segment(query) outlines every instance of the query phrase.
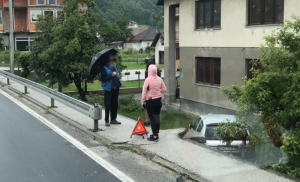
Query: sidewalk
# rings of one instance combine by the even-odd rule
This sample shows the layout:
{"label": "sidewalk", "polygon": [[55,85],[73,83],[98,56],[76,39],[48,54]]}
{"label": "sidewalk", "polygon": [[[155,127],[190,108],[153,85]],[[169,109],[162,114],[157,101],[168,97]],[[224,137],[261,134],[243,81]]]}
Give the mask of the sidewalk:
{"label": "sidewalk", "polygon": [[[176,165],[180,166],[200,176],[204,179],[203,181],[223,182],[230,182],[234,181],[241,182],[264,182],[268,181],[277,182],[290,182],[291,180],[277,175],[271,172],[266,171],[248,163],[222,154],[211,150],[205,147],[196,145],[187,141],[182,140],[177,137],[177,133],[183,131],[183,129],[166,130],[162,130],[160,134],[160,141],[156,143],[150,142],[139,136],[134,136],[130,138],[131,133],[136,123],[137,122],[125,117],[118,115],[118,120],[122,122],[122,125],[118,126],[104,127],[104,121],[99,121],[99,127],[105,131],[96,132],[97,134],[108,139],[113,142],[127,142],[130,144],[138,145],[142,148],[160,157],[172,162]],[[56,107],[54,110],[67,117],[88,128],[93,128],[93,121],[88,117],[56,101],[55,102]],[[50,98],[30,89],[27,91],[29,92],[28,96],[46,105],[50,105]],[[11,87],[23,92],[23,86],[11,81]],[[0,82],[6,83],[6,79],[0,76]],[[151,129],[146,128],[150,133]]]}

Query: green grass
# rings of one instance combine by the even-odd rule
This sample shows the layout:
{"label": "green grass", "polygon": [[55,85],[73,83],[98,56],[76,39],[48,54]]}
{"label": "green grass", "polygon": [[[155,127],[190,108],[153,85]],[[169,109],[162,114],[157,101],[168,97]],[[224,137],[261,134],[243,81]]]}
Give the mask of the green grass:
{"label": "green grass", "polygon": [[[190,125],[189,124],[193,122],[197,119],[196,115],[189,114],[176,110],[172,108],[166,108],[162,110],[161,115],[161,129],[165,130],[166,129],[186,128]],[[120,96],[118,114],[132,119],[135,121],[137,121],[139,117],[144,121],[145,121],[145,115],[143,110],[141,109],[140,102],[135,100],[129,100],[128,105],[124,106],[122,106],[122,102],[121,100],[129,96]],[[87,95],[88,102],[91,104],[99,103],[100,105],[104,106],[103,96],[95,95]],[[132,110],[128,111],[128,108],[133,108]],[[77,99],[78,95],[74,96],[73,97]]]}
{"label": "green grass", "polygon": [[[89,91],[96,90],[102,90],[102,88],[100,82],[100,81],[96,80],[98,81],[94,81],[94,83],[88,83],[87,87]],[[138,81],[122,81],[122,88],[133,88],[138,87]],[[71,84],[67,86],[63,87],[63,91],[66,92],[73,91],[77,91],[77,89],[74,83]],[[57,83],[53,85],[53,89],[58,89],[58,85]],[[45,82],[44,82],[40,83],[45,86],[47,86],[50,84]],[[142,87],[144,82],[145,81],[140,81],[140,87]]]}
{"label": "green grass", "polygon": [[124,63],[125,62],[136,62],[138,61],[140,63],[144,63],[144,60],[148,58],[149,58],[155,54],[151,53],[150,55],[145,53],[138,53],[130,54],[126,54],[122,52],[120,52],[120,55]]}
{"label": "green grass", "polygon": [[[143,61],[143,63],[138,63],[137,65],[137,62],[123,62],[123,65],[127,66],[127,69],[124,70],[136,70],[140,69],[145,70],[146,68],[146,63],[145,65]],[[159,69],[164,69],[164,66],[158,66]]]}
{"label": "green grass", "polygon": [[137,62],[123,62],[123,65],[128,67],[124,70],[132,70],[145,69],[146,68],[146,64],[142,63],[138,63],[137,65]]}

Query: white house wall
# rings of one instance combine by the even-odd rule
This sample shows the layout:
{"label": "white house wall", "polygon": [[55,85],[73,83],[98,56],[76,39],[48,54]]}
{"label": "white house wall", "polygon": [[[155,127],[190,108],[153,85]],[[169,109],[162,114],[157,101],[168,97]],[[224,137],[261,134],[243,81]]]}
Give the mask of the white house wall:
{"label": "white house wall", "polygon": [[[228,98],[221,92],[220,87],[228,87],[235,84],[240,85],[244,84],[242,79],[246,74],[246,59],[259,59],[259,53],[258,47],[265,42],[263,38],[282,26],[280,25],[269,25],[247,26],[247,0],[221,0],[221,28],[217,29],[207,29],[195,30],[195,0],[165,0],[164,11],[164,34],[165,58],[164,56],[165,66],[165,76],[173,79],[174,75],[167,75],[170,71],[166,69],[170,69],[175,66],[173,58],[175,51],[169,44],[170,40],[169,33],[169,21],[175,19],[169,16],[169,9],[171,5],[179,5],[180,10],[179,25],[180,58],[183,77],[182,76],[180,84],[181,109],[202,113],[208,112],[215,113],[227,113],[236,109],[236,105],[228,100]],[[196,57],[215,57],[221,59],[221,81],[220,86],[215,86],[199,84],[195,83],[196,74],[195,63]],[[300,16],[300,0],[285,0],[284,9],[284,20],[291,20],[291,15]],[[175,91],[174,85],[170,82],[166,81],[166,85],[169,91],[165,94],[166,98],[172,98]]]}
{"label": "white house wall", "polygon": [[155,64],[158,65],[159,63],[159,53],[160,51],[164,51],[164,47],[161,43],[159,39],[158,41],[155,48]]}

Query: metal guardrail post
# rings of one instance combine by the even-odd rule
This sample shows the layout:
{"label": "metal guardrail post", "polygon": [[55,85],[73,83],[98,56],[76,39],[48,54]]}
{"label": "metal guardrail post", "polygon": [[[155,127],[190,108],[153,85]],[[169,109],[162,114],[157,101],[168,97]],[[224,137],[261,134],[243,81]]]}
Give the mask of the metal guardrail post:
{"label": "metal guardrail post", "polygon": [[90,130],[94,132],[101,131],[103,130],[101,129],[99,129],[98,125],[98,121],[102,119],[102,107],[100,106],[96,103],[94,107],[94,128]]}
{"label": "metal guardrail post", "polygon": [[53,108],[55,107],[54,103],[54,99],[51,98],[51,103],[50,107]]}
{"label": "metal guardrail post", "polygon": [[28,93],[27,88],[28,87],[24,86],[24,94],[27,94]]}

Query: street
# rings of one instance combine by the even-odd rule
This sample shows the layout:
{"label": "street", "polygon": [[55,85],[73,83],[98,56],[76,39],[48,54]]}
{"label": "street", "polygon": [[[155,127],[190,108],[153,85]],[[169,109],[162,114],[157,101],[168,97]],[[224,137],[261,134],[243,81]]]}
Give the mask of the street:
{"label": "street", "polygon": [[85,181],[109,181],[114,182],[120,180],[67,141],[34,117],[0,94],[0,172],[0,181],[7,182],[11,182],[22,181],[26,182],[41,181],[80,182]]}
{"label": "street", "polygon": [[99,142],[93,139],[61,120],[49,114],[45,114],[43,109],[19,97],[8,94],[0,89],[0,182],[14,182],[18,181],[27,182],[37,181],[66,182],[95,182],[113,182],[122,181],[131,182],[135,181],[152,182],[170,182],[175,181],[177,174],[129,150],[116,150],[108,148]]}

